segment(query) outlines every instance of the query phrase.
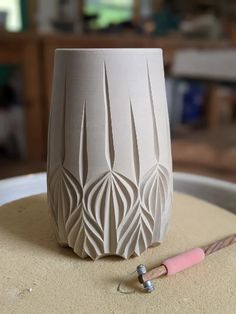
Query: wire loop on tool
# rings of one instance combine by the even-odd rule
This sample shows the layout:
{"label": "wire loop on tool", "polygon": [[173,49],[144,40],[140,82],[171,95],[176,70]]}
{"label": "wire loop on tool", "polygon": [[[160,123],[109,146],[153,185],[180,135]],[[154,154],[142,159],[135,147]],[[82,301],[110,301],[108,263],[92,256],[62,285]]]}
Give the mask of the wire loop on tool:
{"label": "wire loop on tool", "polygon": [[121,289],[122,284],[127,280],[127,278],[131,277],[135,272],[136,274],[136,270],[126,275],[126,277],[121,281],[119,283],[117,287],[117,291],[123,294],[133,294],[135,293],[135,289],[129,291],[125,291]]}

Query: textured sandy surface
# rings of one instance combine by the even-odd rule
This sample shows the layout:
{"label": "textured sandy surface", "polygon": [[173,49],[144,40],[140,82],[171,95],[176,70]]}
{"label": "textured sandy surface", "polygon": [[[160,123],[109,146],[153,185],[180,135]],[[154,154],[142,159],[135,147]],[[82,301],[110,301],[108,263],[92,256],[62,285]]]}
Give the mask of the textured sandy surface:
{"label": "textured sandy surface", "polygon": [[150,267],[155,266],[165,258],[198,245],[203,245],[220,238],[236,232],[236,216],[214,206],[188,196],[176,194],[174,198],[174,208],[169,230],[165,242],[160,246],[149,250],[140,257],[125,260],[110,257],[94,262],[90,260],[81,260],[68,249],[60,248],[56,243],[50,227],[47,211],[46,195],[41,195],[25,199],[0,207],[0,313],[114,313],[210,313],[236,314],[236,246],[234,245],[210,256],[200,265],[171,277],[155,281],[156,291],[148,295],[141,292],[136,280],[128,280],[127,289],[137,288],[136,294],[127,295],[118,293],[116,289],[119,281],[128,273],[133,271],[139,263],[143,263]]}

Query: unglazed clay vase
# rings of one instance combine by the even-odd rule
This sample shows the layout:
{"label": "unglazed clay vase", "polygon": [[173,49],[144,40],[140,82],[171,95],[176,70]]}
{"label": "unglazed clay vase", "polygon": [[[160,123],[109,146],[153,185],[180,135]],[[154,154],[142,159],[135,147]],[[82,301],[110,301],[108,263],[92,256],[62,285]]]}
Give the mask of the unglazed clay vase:
{"label": "unglazed clay vase", "polygon": [[89,257],[96,259],[105,255],[117,255],[127,258],[133,255],[139,255],[149,247],[157,245],[163,240],[170,214],[172,194],[172,167],[168,116],[165,91],[162,53],[160,49],[58,49],[55,54],[53,89],[49,131],[48,154],[48,197],[51,217],[59,243],[69,246],[82,258]]}

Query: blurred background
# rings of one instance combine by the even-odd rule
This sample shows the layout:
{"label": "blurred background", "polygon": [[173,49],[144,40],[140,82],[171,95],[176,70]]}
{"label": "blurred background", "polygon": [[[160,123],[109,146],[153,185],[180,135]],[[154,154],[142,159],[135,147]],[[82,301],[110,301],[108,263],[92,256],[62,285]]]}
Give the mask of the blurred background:
{"label": "blurred background", "polygon": [[163,48],[166,79],[166,87],[172,139],[173,162],[174,170],[201,174],[236,182],[236,17],[236,0],[228,0],[93,0],[0,0],[0,179],[8,177],[46,170],[47,129],[51,92],[54,50],[59,47],[63,48],[78,47],[110,47]]}

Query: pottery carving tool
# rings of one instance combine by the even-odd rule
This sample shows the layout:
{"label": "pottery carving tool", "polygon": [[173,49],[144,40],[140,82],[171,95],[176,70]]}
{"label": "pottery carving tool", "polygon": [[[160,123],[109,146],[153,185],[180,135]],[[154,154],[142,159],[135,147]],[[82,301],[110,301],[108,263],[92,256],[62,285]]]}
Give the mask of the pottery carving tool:
{"label": "pottery carving tool", "polygon": [[[234,234],[220,240],[214,242],[206,246],[195,248],[175,256],[168,259],[162,262],[159,266],[147,271],[146,266],[141,263],[132,274],[137,272],[138,276],[138,281],[143,285],[144,291],[150,293],[154,290],[154,286],[152,282],[155,279],[157,279],[162,276],[168,276],[173,275],[184,270],[202,262],[205,258],[207,256],[232,244],[236,243],[236,234]],[[117,291],[127,294],[132,293],[135,291],[125,292],[120,289],[123,281],[118,284]]]}
{"label": "pottery carving tool", "polygon": [[170,276],[182,271],[195,265],[203,261],[205,257],[211,254],[232,244],[236,243],[236,234],[234,234],[203,247],[195,248],[163,261],[161,265],[152,269],[148,271],[144,265],[139,265],[136,270],[138,274],[138,278],[139,282],[143,285],[145,291],[150,293],[155,290],[152,281],[153,280],[165,275]]}

